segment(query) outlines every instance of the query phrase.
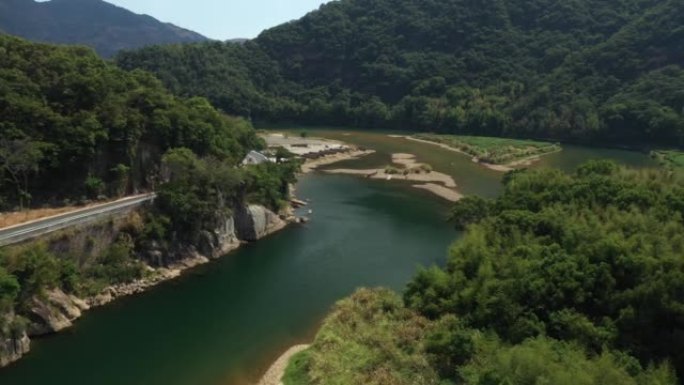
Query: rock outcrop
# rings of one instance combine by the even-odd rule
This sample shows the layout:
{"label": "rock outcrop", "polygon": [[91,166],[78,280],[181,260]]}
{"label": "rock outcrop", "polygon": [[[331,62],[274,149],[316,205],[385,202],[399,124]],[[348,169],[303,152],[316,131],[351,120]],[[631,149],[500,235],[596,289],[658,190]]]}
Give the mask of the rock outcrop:
{"label": "rock outcrop", "polygon": [[204,230],[200,235],[198,244],[196,245],[196,249],[199,254],[213,259],[222,256],[238,247],[240,241],[237,235],[234,216],[220,220],[220,225],[211,231]]}
{"label": "rock outcrop", "polygon": [[286,224],[278,215],[262,206],[256,205],[249,205],[245,207],[238,207],[235,212],[235,221],[238,238],[249,242],[256,241],[274,232],[283,228]]}
{"label": "rock outcrop", "polygon": [[0,367],[6,366],[15,361],[19,360],[22,356],[30,351],[30,339],[24,331],[18,338],[0,336]]}
{"label": "rock outcrop", "polygon": [[45,298],[33,298],[30,307],[30,316],[31,322],[28,329],[28,334],[32,336],[37,336],[54,333],[72,326],[72,322],[82,316],[82,312],[90,308],[86,302],[78,298],[65,294],[61,289],[56,289],[46,293]]}
{"label": "rock outcrop", "polygon": [[16,320],[14,312],[9,313],[4,315],[0,314],[0,367],[3,367],[15,361],[19,360],[22,356],[30,351],[30,340],[22,326],[17,327],[9,326],[15,323]]}
{"label": "rock outcrop", "polygon": [[[7,330],[0,330],[0,368],[19,359],[30,350],[30,337],[55,333],[72,326],[74,321],[82,316],[83,312],[93,307],[105,305],[117,298],[142,292],[164,281],[178,277],[182,271],[218,258],[239,247],[240,243],[256,241],[286,226],[288,222],[263,206],[255,205],[237,207],[231,217],[217,218],[216,227],[202,231],[197,242],[193,244],[179,244],[167,250],[155,242],[149,244],[146,251],[140,254],[148,265],[148,274],[145,278],[127,283],[110,286],[98,295],[84,300],[65,293],[60,289],[54,289],[31,299],[27,306],[28,312],[24,315],[29,320],[26,332],[12,333]],[[58,245],[63,252],[82,246],[79,235],[64,240]],[[14,314],[5,315],[5,325],[9,325],[14,319]],[[109,244],[114,239],[113,235],[106,238],[104,244]],[[287,219],[295,219],[291,214]],[[102,233],[107,234],[104,228]]]}

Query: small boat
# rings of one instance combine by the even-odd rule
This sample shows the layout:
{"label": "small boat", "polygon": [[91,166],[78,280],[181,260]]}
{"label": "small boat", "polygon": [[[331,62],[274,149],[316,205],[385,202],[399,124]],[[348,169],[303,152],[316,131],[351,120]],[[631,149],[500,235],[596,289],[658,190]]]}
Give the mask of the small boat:
{"label": "small boat", "polygon": [[309,209],[308,212],[308,213],[310,216],[313,212],[313,210]]}

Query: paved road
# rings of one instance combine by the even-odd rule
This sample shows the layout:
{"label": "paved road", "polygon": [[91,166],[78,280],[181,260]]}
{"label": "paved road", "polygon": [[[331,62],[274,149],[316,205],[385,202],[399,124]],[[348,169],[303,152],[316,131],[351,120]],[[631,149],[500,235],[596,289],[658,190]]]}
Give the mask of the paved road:
{"label": "paved road", "polygon": [[77,210],[70,212],[2,229],[0,229],[0,246],[4,246],[20,242],[50,233],[59,230],[70,227],[94,222],[104,218],[127,213],[147,202],[151,201],[155,198],[155,194],[146,194],[86,208]]}

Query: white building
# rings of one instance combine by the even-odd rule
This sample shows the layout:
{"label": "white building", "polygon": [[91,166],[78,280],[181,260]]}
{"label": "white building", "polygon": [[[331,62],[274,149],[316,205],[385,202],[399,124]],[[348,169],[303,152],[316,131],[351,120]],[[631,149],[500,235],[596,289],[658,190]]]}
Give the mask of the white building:
{"label": "white building", "polygon": [[257,151],[251,150],[245,157],[241,163],[241,165],[245,166],[246,165],[256,165],[272,161],[265,155]]}

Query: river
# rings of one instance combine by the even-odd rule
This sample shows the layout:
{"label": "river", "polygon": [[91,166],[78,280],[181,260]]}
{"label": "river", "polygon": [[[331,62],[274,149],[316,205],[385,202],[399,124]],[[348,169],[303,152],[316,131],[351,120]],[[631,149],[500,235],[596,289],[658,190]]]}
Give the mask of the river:
{"label": "river", "polygon": [[[386,286],[401,291],[419,265],[444,264],[447,248],[459,235],[444,222],[448,205],[424,192],[400,184],[349,177],[314,174],[303,177],[297,188],[299,197],[311,199],[312,221],[304,226],[294,226],[254,244],[248,245],[221,259],[193,270],[177,280],[163,284],[144,294],[127,298],[88,313],[71,329],[57,335],[33,341],[31,353],[17,363],[0,371],[0,384],[5,385],[120,385],[239,385],[253,383],[275,358],[290,345],[311,340],[319,323],[335,301],[351,293],[359,286]],[[465,157],[436,147],[375,134],[357,133],[352,136],[337,131],[320,133],[379,150],[369,158],[352,162],[351,167],[377,166],[395,152],[409,152],[443,172],[451,174],[465,193],[492,196],[498,192],[501,175],[473,163]],[[646,155],[625,151],[567,147],[564,152],[547,157],[535,167],[552,166],[571,169],[585,159],[606,157],[635,166],[652,166]]]}

